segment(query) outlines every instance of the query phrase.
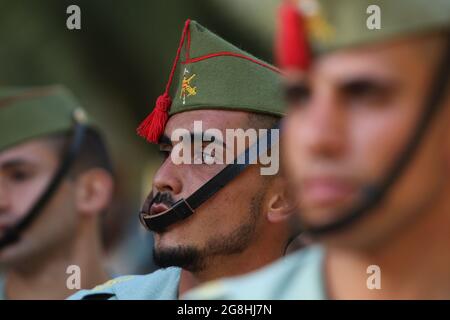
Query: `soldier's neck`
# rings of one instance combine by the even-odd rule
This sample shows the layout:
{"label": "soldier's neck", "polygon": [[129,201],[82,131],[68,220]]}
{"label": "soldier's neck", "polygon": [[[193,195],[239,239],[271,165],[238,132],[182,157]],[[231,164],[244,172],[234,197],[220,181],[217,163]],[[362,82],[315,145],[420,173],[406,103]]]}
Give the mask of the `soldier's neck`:
{"label": "soldier's neck", "polygon": [[[450,241],[450,201],[445,199],[425,212],[421,212],[422,216],[400,233],[375,250],[348,250],[332,248],[328,250],[325,266],[326,282],[331,299],[450,299],[450,293]],[[369,266],[379,267],[381,281],[379,282],[381,289],[378,289],[375,275],[377,271],[372,267],[368,270]]]}
{"label": "soldier's neck", "polygon": [[78,284],[83,289],[87,289],[104,282],[110,278],[105,270],[103,266],[101,244],[96,226],[85,225],[80,227],[74,240],[63,243],[53,249],[32,258],[27,259],[19,263],[15,266],[8,268],[5,279],[5,294],[8,299],[63,299],[76,292]]}

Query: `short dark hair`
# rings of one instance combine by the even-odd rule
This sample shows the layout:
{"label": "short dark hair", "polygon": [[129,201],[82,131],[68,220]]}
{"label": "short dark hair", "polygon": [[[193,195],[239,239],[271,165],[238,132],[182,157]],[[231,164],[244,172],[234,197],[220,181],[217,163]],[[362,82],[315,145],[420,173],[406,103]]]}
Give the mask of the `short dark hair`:
{"label": "short dark hair", "polygon": [[[100,168],[106,170],[114,179],[115,177],[112,161],[108,149],[106,142],[101,133],[97,130],[91,127],[87,127],[85,133],[80,149],[68,174],[67,178],[72,179],[77,178],[78,176],[91,169]],[[99,222],[99,229],[103,246],[107,251],[112,245],[110,226],[110,220],[114,217],[112,205],[104,210]],[[57,153],[62,162],[65,153],[71,142],[73,133],[62,133],[54,134],[46,138],[45,140]]]}
{"label": "short dark hair", "polygon": [[[70,176],[75,177],[92,168],[102,168],[114,176],[114,171],[112,162],[108,148],[103,137],[99,131],[91,127],[86,127],[85,134],[81,146],[70,171]],[[60,133],[52,135],[47,139],[56,149],[61,158],[62,158],[68,147],[71,142],[72,134],[70,133]]]}
{"label": "short dark hair", "polygon": [[[248,113],[247,125],[249,129],[250,128],[258,130],[261,129],[269,129],[274,128],[276,124],[278,124],[281,120],[281,118],[274,115],[269,114],[257,113]],[[273,177],[279,175],[277,174],[276,175],[272,175],[264,176],[269,180]],[[280,168],[279,173],[283,170]]]}

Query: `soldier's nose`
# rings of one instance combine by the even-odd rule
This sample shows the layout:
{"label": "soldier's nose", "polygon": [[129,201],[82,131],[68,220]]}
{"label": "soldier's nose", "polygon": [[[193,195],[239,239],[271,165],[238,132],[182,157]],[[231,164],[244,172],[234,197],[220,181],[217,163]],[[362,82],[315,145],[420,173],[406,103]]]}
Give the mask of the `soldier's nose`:
{"label": "soldier's nose", "polygon": [[171,162],[165,162],[160,168],[154,176],[153,185],[157,192],[169,192],[172,194],[179,194],[182,189],[182,182],[177,175],[177,169],[175,165],[171,165]]}

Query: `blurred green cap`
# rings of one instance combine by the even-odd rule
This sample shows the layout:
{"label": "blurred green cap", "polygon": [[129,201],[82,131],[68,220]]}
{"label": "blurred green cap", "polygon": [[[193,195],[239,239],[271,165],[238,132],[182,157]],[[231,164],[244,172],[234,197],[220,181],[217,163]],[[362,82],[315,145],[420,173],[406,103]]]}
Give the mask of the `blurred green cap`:
{"label": "blurred green cap", "polygon": [[87,122],[86,114],[69,90],[62,86],[31,87],[0,87],[0,151],[30,139],[37,138],[43,136],[70,131],[77,122],[81,123]]}
{"label": "blurred green cap", "polygon": [[316,50],[320,52],[380,41],[384,41],[392,38],[411,35],[425,34],[429,32],[450,29],[450,0],[341,0],[337,1],[329,0],[300,0],[299,6],[308,21],[308,32]]}

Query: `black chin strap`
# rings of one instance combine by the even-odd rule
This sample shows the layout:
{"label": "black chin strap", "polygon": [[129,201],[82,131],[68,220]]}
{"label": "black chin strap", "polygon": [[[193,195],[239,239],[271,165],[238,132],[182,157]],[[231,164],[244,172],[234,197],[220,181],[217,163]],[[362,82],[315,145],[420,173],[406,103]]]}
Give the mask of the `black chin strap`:
{"label": "black chin strap", "polygon": [[84,136],[86,128],[84,124],[77,122],[75,125],[72,140],[68,149],[57,171],[46,189],[35,203],[26,216],[12,227],[7,229],[3,237],[0,238],[0,249],[1,249],[19,240],[22,232],[38,217],[42,210],[51,198],[68,172],[74,160],[80,149]]}
{"label": "black chin strap", "polygon": [[[275,145],[278,141],[278,130],[274,131],[273,129],[279,129],[279,124],[273,128],[268,130],[264,138],[267,140],[267,143],[261,144],[261,139],[259,139],[234,160],[234,163],[228,165],[186,199],[180,199],[171,207],[163,212],[154,215],[150,215],[150,209],[155,199],[147,200],[144,204],[140,214],[140,222],[149,230],[160,232],[164,230],[169,226],[175,223],[187,218],[193,214],[198,207],[210,198],[241,173],[251,164],[256,162],[260,156],[265,153]],[[274,139],[273,132],[277,133]]]}
{"label": "black chin strap", "polygon": [[422,116],[404,150],[389,171],[385,178],[380,184],[368,186],[363,191],[363,197],[360,203],[350,210],[340,219],[331,223],[320,226],[313,226],[302,223],[302,228],[309,234],[313,236],[318,236],[342,230],[365,216],[380,204],[388,193],[393,184],[397,181],[413,158],[420,144],[428,130],[434,118],[443,105],[442,101],[445,97],[448,87],[450,71],[450,37],[447,41],[447,48],[436,74],[430,93],[425,102]]}

